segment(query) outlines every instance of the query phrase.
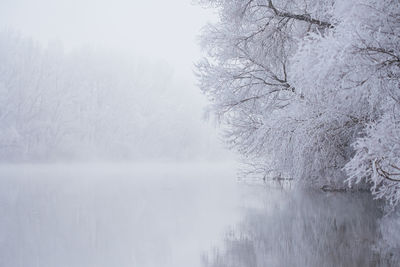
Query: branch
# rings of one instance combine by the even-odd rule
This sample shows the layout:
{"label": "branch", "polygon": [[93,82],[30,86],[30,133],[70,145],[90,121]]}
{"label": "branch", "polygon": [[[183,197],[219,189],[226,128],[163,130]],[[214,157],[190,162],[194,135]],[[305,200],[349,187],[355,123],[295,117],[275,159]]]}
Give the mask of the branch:
{"label": "branch", "polygon": [[279,10],[273,5],[272,0],[268,0],[268,6],[265,6],[272,10],[276,16],[288,18],[303,21],[320,26],[326,28],[334,28],[334,25],[328,22],[312,18],[308,15],[304,14],[303,15],[295,14],[288,12],[281,11]]}
{"label": "branch", "polygon": [[320,189],[325,192],[332,192],[345,193],[349,192],[352,193],[369,192],[369,190],[368,189],[358,188],[360,189],[343,188],[337,188],[329,185],[325,185],[320,188]]}
{"label": "branch", "polygon": [[[393,178],[390,176],[399,176],[400,174],[400,173],[390,173],[387,171],[383,170],[380,164],[381,160],[377,160],[375,163],[377,173],[382,177],[390,181],[395,182],[400,182],[400,179]],[[400,168],[392,164],[390,164],[391,167],[395,169],[400,170]]]}

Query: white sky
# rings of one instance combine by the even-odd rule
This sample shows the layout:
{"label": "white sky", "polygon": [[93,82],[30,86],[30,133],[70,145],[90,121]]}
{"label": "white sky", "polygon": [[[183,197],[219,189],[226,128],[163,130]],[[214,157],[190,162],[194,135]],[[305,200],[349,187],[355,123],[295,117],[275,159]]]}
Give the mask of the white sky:
{"label": "white sky", "polygon": [[190,0],[0,0],[0,26],[15,29],[26,35],[31,36],[45,44],[50,41],[61,41],[66,49],[87,45],[96,48],[110,48],[114,50],[119,50],[153,60],[165,60],[174,68],[175,72],[189,76],[193,68],[193,62],[199,58],[199,50],[196,40],[200,28],[213,18],[211,11],[192,4]]}

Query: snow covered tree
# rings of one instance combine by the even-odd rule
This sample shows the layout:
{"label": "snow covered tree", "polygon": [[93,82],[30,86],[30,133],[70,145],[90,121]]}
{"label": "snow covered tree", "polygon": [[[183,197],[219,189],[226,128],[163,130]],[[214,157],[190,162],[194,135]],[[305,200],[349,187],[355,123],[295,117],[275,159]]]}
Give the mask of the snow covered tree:
{"label": "snow covered tree", "polygon": [[[367,1],[355,15],[362,18],[356,37],[359,42],[356,48],[357,53],[363,58],[368,74],[362,82],[366,84],[371,83],[371,98],[377,102],[375,119],[370,121],[363,130],[360,136],[354,144],[355,154],[345,168],[349,176],[348,180],[350,184],[365,181],[372,185],[371,190],[376,197],[386,199],[392,206],[397,205],[400,198],[400,123],[399,119],[400,103],[400,8],[398,1]],[[367,16],[360,12],[369,12]]]}
{"label": "snow covered tree", "polygon": [[229,126],[226,135],[229,144],[236,149],[252,162],[256,159],[262,158],[262,164],[267,163],[274,170],[285,171],[283,167],[290,164],[291,158],[285,156],[277,157],[277,154],[285,153],[292,149],[289,141],[294,134],[295,124],[303,122],[293,122],[287,114],[294,104],[303,101],[304,96],[292,83],[288,72],[290,67],[290,59],[297,50],[298,41],[312,32],[329,31],[333,26],[329,12],[326,8],[322,8],[320,2],[289,1],[277,3],[270,1],[210,1],[212,5],[218,5],[220,9],[221,20],[218,24],[209,26],[203,34],[203,44],[210,56],[198,65],[201,89],[207,94],[213,103],[212,109],[218,117],[224,120]]}
{"label": "snow covered tree", "polygon": [[[399,153],[386,148],[398,142],[398,138],[387,138],[397,133],[396,107],[399,103],[399,49],[400,5],[394,0],[375,1],[371,0],[334,0],[330,1],[312,0],[301,1],[293,0],[278,1],[268,0],[208,0],[200,3],[218,9],[220,21],[207,27],[202,34],[202,44],[208,54],[197,66],[201,89],[211,100],[210,110],[225,126],[225,136],[228,144],[240,153],[253,169],[249,173],[260,172],[265,178],[286,177],[308,185],[342,187],[347,174],[350,182],[359,181],[374,182],[374,172],[391,185],[392,193],[380,181],[371,188],[378,196],[391,198],[398,193],[398,182],[384,177],[382,170],[388,175],[397,176]],[[365,157],[366,146],[373,146],[381,152],[376,160]],[[366,129],[374,129],[388,119],[393,127],[385,127],[386,132]],[[386,159],[392,170],[378,164]],[[374,138],[380,138],[380,143],[374,142]]]}

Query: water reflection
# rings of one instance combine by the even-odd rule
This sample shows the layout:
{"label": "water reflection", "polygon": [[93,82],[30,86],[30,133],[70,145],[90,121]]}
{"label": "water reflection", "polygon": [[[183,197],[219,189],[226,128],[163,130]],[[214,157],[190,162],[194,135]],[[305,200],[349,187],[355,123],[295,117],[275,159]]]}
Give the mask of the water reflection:
{"label": "water reflection", "polygon": [[222,247],[216,248],[203,255],[203,267],[248,267],[271,266],[283,267],[298,266],[318,267],[325,266],[397,266],[394,259],[379,248],[380,235],[379,230],[379,220],[382,216],[377,201],[372,200],[368,193],[333,193],[280,191],[271,189],[265,192],[261,207],[254,207],[247,210],[244,220],[238,225],[227,231]]}

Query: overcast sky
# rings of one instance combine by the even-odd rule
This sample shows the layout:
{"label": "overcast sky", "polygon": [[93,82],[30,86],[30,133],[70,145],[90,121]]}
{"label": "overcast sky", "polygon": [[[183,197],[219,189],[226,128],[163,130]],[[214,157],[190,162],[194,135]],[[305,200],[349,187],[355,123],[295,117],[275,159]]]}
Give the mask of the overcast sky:
{"label": "overcast sky", "polygon": [[202,26],[212,19],[211,11],[192,4],[192,0],[64,0],[2,0],[0,11],[0,26],[15,29],[26,35],[31,36],[45,44],[54,41],[61,41],[66,49],[88,45],[94,48],[103,48],[126,51],[134,55],[138,55],[153,60],[166,60],[178,73],[189,76],[193,68],[192,64],[199,56],[199,49],[196,42],[196,38]]}

